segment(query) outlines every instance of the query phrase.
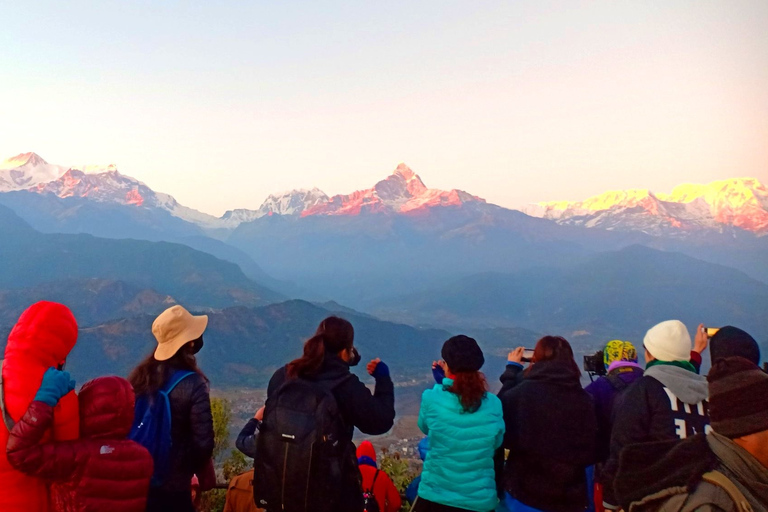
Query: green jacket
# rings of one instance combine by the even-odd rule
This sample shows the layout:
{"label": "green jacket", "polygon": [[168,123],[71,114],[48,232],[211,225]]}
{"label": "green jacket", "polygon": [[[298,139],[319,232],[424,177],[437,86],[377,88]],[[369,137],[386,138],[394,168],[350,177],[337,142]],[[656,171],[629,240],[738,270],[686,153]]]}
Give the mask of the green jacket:
{"label": "green jacket", "polygon": [[493,457],[496,449],[501,446],[505,429],[501,402],[495,395],[487,393],[479,409],[472,413],[465,412],[457,396],[446,389],[452,385],[451,379],[444,379],[442,385],[438,384],[423,393],[418,423],[420,428],[429,438],[429,450],[425,461],[418,493],[420,497],[436,503],[476,511],[486,512],[495,508],[498,501],[496,488]]}

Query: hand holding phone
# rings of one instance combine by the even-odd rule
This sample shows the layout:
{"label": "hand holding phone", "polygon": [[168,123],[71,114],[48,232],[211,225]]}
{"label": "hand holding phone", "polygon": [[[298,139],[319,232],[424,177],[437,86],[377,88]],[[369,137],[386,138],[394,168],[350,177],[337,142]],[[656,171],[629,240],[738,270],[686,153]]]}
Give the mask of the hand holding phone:
{"label": "hand holding phone", "polygon": [[693,351],[694,351],[700,354],[704,352],[708,346],[709,340],[708,330],[703,324],[699,324],[697,328],[696,335],[694,340],[694,344]]}
{"label": "hand holding phone", "polygon": [[508,353],[508,362],[512,362],[520,364],[527,362],[531,362],[533,355],[533,350],[522,347],[519,347]]}

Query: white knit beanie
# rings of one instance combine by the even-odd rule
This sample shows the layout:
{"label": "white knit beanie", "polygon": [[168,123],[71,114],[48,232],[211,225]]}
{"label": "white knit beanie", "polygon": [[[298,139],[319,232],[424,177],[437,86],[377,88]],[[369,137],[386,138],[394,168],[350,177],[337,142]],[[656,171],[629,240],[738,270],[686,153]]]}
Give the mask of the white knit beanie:
{"label": "white knit beanie", "polygon": [[684,324],[678,320],[668,320],[660,323],[648,330],[644,338],[643,344],[653,357],[660,361],[689,361],[692,343],[689,332]]}

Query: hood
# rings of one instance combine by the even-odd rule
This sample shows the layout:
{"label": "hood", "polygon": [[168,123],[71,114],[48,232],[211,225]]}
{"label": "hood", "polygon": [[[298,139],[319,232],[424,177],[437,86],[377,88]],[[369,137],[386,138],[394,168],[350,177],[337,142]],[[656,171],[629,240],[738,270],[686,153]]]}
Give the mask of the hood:
{"label": "hood", "polygon": [[376,467],[376,453],[371,441],[364,441],[358,446],[356,454],[358,459],[358,463],[362,465],[371,465]]}
{"label": "hood", "polygon": [[690,404],[695,404],[708,399],[709,394],[707,378],[677,366],[667,365],[655,365],[645,371],[644,375],[655,378],[685,403]]}
{"label": "hood", "polygon": [[575,362],[555,360],[550,361],[543,361],[532,364],[524,374],[526,380],[547,382],[565,385],[581,387],[580,378],[580,373]]}
{"label": "hood", "polygon": [[80,408],[80,434],[82,438],[97,438],[122,439],[127,437],[132,425],[134,418],[135,395],[132,387],[127,380],[119,377],[111,376],[97,378],[86,383],[82,388],[78,396]]}
{"label": "hood", "polygon": [[326,353],[321,367],[316,375],[306,377],[308,380],[321,381],[338,381],[347,377],[350,373],[350,366],[335,354]]}
{"label": "hood", "polygon": [[639,369],[642,371],[643,369],[638,363],[629,361],[614,361],[608,366],[607,371],[609,374],[618,369],[627,368],[634,368]]}
{"label": "hood", "polygon": [[10,334],[5,352],[5,360],[23,361],[27,363],[36,363],[45,368],[56,366],[66,359],[77,340],[78,332],[78,327],[74,316],[68,307],[58,303],[41,301],[31,306],[23,312]]}

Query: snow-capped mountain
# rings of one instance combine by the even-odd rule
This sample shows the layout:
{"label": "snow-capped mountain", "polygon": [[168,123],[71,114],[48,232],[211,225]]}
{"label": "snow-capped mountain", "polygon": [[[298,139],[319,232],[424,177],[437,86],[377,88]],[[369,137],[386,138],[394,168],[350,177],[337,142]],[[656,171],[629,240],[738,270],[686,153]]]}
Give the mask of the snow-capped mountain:
{"label": "snow-capped mountain", "polygon": [[[115,165],[67,167],[49,164],[36,153],[23,153],[0,163],[0,192],[26,191],[63,198],[77,197],[100,203],[111,203],[140,208],[159,209],[205,230],[231,231],[243,224],[256,221],[262,217],[276,215],[296,217],[321,216],[351,216],[371,214],[418,215],[434,208],[471,206],[486,209],[485,200],[463,191],[430,189],[407,165],[400,163],[393,173],[370,188],[332,197],[317,188],[296,190],[268,196],[258,209],[232,209],[219,218],[179,204],[171,195],[156,192],[140,181],[120,173]],[[667,195],[644,189],[610,191],[578,202],[558,201],[539,203],[522,210],[529,215],[551,220],[561,224],[620,231],[640,231],[652,235],[683,236],[702,229],[721,231],[734,227],[761,235],[768,234],[768,189],[755,178],[737,178],[704,184],[682,184]]]}
{"label": "snow-capped mountain", "polygon": [[456,189],[448,191],[427,188],[419,176],[414,173],[407,165],[400,163],[393,174],[376,184],[373,188],[357,191],[347,195],[337,195],[303,211],[302,216],[321,215],[358,215],[368,213],[395,213],[404,214],[415,213],[435,207],[448,206],[457,206],[474,202],[485,203],[483,199]]}
{"label": "snow-capped mountain", "polygon": [[610,191],[580,202],[557,201],[540,203],[524,209],[525,213],[534,216],[554,220],[561,224],[578,225],[614,230],[641,231],[651,234],[681,234],[700,229],[713,229],[719,231],[729,227],[736,227],[759,234],[768,233],[768,189],[755,178],[735,178],[704,184],[684,184],[677,187],[669,194],[657,194],[645,189]]}
{"label": "snow-capped mountain", "polygon": [[357,191],[350,194],[330,197],[316,187],[310,190],[300,189],[268,196],[258,210],[241,209],[228,211],[222,218],[227,228],[234,228],[243,223],[250,222],[265,216],[277,215],[292,216],[326,216],[357,215],[375,213],[410,214],[441,206],[459,206],[465,203],[486,203],[483,199],[459,190],[446,191],[427,188],[419,176],[414,173],[407,165],[401,163],[392,174],[369,189]]}
{"label": "snow-capped mountain", "polygon": [[68,168],[48,163],[35,153],[30,152],[17,155],[0,163],[0,192],[6,192],[26,189],[37,185],[41,183],[46,183],[58,179],[66,172]]}
{"label": "snow-capped mountain", "polygon": [[28,190],[36,193],[56,195],[61,198],[73,197],[86,198],[98,202],[106,202],[139,207],[159,208],[168,211],[172,215],[202,227],[218,227],[219,219],[215,217],[181,205],[172,196],[161,193],[157,193],[143,183],[131,177],[121,174],[114,165],[110,165],[104,170],[97,168],[98,172],[90,174],[74,168],[68,170],[58,179],[44,183],[40,183]]}

